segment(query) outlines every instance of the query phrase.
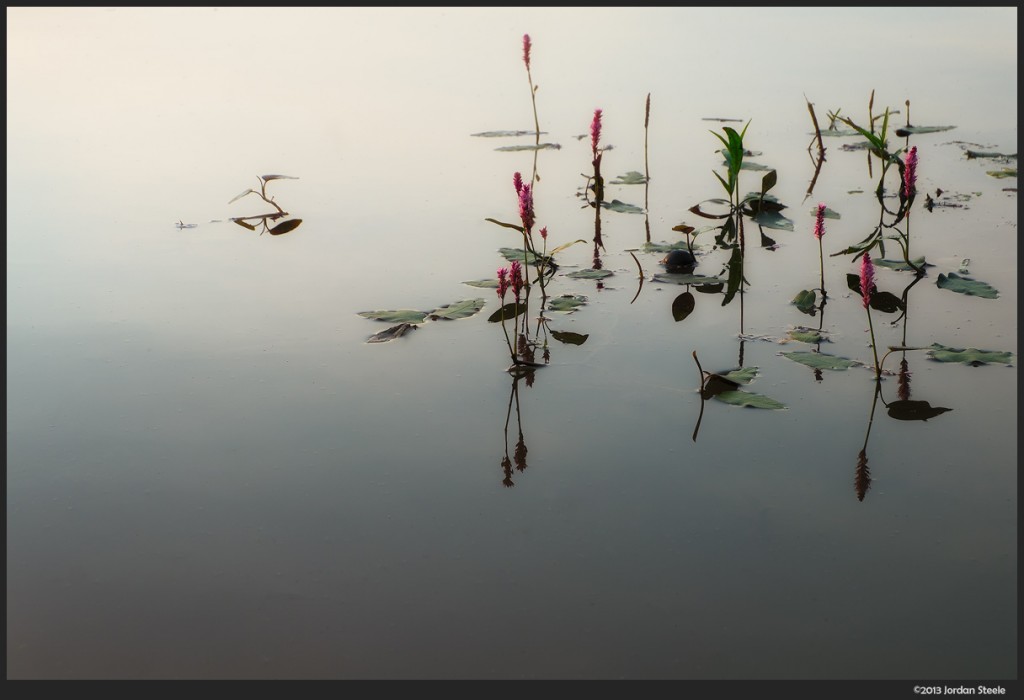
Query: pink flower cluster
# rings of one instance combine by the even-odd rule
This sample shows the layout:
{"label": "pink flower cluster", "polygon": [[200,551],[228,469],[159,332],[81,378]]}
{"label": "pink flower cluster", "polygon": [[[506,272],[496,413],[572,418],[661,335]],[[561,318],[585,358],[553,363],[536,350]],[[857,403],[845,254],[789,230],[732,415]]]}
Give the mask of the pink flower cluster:
{"label": "pink flower cluster", "polygon": [[824,221],[826,206],[824,203],[819,203],[817,207],[816,220],[813,235],[820,240],[823,236],[825,232]]}
{"label": "pink flower cluster", "polygon": [[596,159],[598,155],[598,146],[600,139],[602,123],[602,109],[595,109],[591,127],[591,140],[593,156]]}
{"label": "pink flower cluster", "polygon": [[917,167],[918,162],[917,147],[915,146],[910,149],[907,155],[905,164],[903,190],[904,197],[909,199],[916,191]]}
{"label": "pink flower cluster", "polygon": [[872,290],[875,288],[874,275],[874,267],[868,250],[862,257],[860,276],[860,285],[862,296],[862,302],[865,309],[869,308]]}
{"label": "pink flower cluster", "polygon": [[530,66],[530,56],[532,43],[529,35],[524,33],[523,40],[523,59],[526,67],[529,72]]}

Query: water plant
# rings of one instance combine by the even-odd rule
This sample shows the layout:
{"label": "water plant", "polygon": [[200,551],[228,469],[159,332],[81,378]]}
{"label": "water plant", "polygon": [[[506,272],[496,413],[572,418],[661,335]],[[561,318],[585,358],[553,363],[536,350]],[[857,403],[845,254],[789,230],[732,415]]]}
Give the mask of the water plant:
{"label": "water plant", "polygon": [[276,202],[273,197],[268,197],[266,189],[269,182],[284,179],[299,179],[296,177],[276,174],[257,176],[260,183],[260,190],[250,188],[237,195],[228,202],[228,205],[250,194],[255,194],[275,208],[277,212],[240,217],[232,217],[231,221],[249,230],[255,231],[258,225],[263,226],[260,234],[269,233],[275,236],[290,232],[296,228],[302,223],[302,219],[289,219],[271,227],[270,222],[289,216]]}
{"label": "water plant", "polygon": [[827,294],[824,281],[823,252],[822,239],[825,233],[825,227],[824,220],[827,207],[824,203],[819,203],[817,206],[815,222],[813,233],[818,242],[819,246],[820,280],[820,289],[822,293],[823,301]]}
{"label": "water plant", "polygon": [[523,60],[526,68],[530,91],[531,100],[535,124],[536,138],[536,143],[539,147],[540,130],[536,104],[536,98],[537,86],[533,84],[531,69],[531,56],[532,42],[529,34],[524,34],[522,39],[523,47]]}
{"label": "water plant", "polygon": [[874,277],[874,267],[869,254],[864,254],[861,259],[860,282],[860,287],[862,299],[862,304],[865,309],[867,314],[871,339],[871,344],[874,360],[876,378],[880,378],[881,374],[881,366],[878,359],[877,349],[873,327],[870,306],[872,292],[875,286]]}

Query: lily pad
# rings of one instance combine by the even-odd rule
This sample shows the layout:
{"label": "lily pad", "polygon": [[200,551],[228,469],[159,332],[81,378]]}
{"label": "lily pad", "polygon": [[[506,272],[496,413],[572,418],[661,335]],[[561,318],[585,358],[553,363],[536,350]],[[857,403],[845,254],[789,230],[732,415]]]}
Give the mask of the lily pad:
{"label": "lily pad", "polygon": [[647,178],[641,173],[637,171],[629,171],[625,174],[619,176],[607,183],[613,185],[630,185],[643,184],[647,183]]}
{"label": "lily pad", "polygon": [[429,318],[433,320],[453,320],[465,318],[472,316],[479,312],[483,307],[485,303],[484,299],[477,298],[461,300],[441,306],[429,313]]}
{"label": "lily pad", "polygon": [[369,319],[387,322],[405,322],[417,324],[423,322],[426,318],[428,312],[402,309],[404,310],[384,310],[359,312],[358,315]]}
{"label": "lily pad", "polygon": [[461,283],[478,288],[488,288],[495,289],[498,287],[498,283],[497,279],[493,278],[491,279],[485,279],[466,281]]}
{"label": "lily pad", "polygon": [[404,336],[408,331],[418,329],[417,325],[410,323],[401,323],[371,336],[367,339],[366,343],[379,343],[386,342]]}
{"label": "lily pad", "polygon": [[589,338],[589,334],[581,334],[573,332],[557,331],[553,330],[551,333],[554,338],[560,342],[572,345],[582,345]]}
{"label": "lily pad", "polygon": [[972,348],[961,349],[944,346],[934,342],[928,352],[928,356],[937,361],[944,362],[958,362],[973,366],[979,366],[990,363],[1012,364],[1013,353],[1006,351],[995,351]]}
{"label": "lily pad", "polygon": [[549,300],[548,305],[548,309],[554,311],[561,311],[570,312],[575,311],[578,307],[587,303],[587,297],[580,295],[563,295]]}
{"label": "lily pad", "polygon": [[601,202],[601,206],[612,211],[623,213],[643,213],[643,208],[631,204],[625,203],[616,199],[609,202]]}
{"label": "lily pad", "polygon": [[888,415],[899,420],[917,420],[926,421],[953,409],[941,407],[933,407],[926,401],[904,400],[898,400],[888,404]]}
{"label": "lily pad", "polygon": [[565,276],[576,279],[604,279],[613,275],[612,271],[604,269],[584,269],[569,273]]}
{"label": "lily pad", "polygon": [[724,391],[714,395],[715,399],[731,405],[754,408],[774,410],[785,409],[785,405],[769,397],[751,392],[736,390]]}
{"label": "lily pad", "polygon": [[987,283],[967,277],[962,277],[951,271],[948,276],[940,273],[937,280],[937,287],[966,295],[992,299],[998,298],[998,291]]}
{"label": "lily pad", "polygon": [[823,353],[810,352],[804,351],[794,351],[796,352],[780,353],[785,357],[814,369],[825,369],[837,371],[843,371],[851,367],[861,365],[862,363],[844,358]]}
{"label": "lily pad", "polygon": [[758,374],[758,367],[754,366],[750,366],[729,371],[718,375],[735,383],[745,385],[750,383]]}
{"label": "lily pad", "polygon": [[776,211],[769,211],[761,211],[751,218],[753,221],[762,227],[771,229],[793,231],[794,229],[794,222]]}
{"label": "lily pad", "polygon": [[511,248],[503,247],[498,251],[507,261],[518,261],[522,263],[533,264],[539,264],[540,257],[529,251],[525,251],[520,248]]}

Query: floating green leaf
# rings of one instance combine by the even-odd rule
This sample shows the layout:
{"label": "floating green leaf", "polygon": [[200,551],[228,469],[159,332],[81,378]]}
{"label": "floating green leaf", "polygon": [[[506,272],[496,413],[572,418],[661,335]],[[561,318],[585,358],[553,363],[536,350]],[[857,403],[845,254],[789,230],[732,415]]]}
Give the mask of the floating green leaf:
{"label": "floating green leaf", "polygon": [[753,221],[762,227],[771,229],[793,231],[794,229],[794,222],[776,211],[761,211],[751,218]]}
{"label": "floating green leaf", "polygon": [[1005,154],[997,152],[989,152],[973,151],[968,148],[965,152],[967,159],[983,158],[996,159],[1016,159],[1018,154]]}
{"label": "floating green leaf", "polygon": [[625,174],[617,177],[609,182],[609,184],[616,185],[628,185],[645,184],[648,178],[638,171],[630,171]]}
{"label": "floating green leaf", "polygon": [[426,318],[428,312],[412,310],[380,310],[376,311],[369,311],[359,312],[358,315],[373,320],[388,322],[402,322],[418,324],[423,322]]}
{"label": "floating green leaf", "polygon": [[494,150],[499,151],[508,152],[517,151],[536,151],[550,149],[559,149],[561,148],[560,144],[552,143],[543,143],[541,144],[528,144],[499,147]]}
{"label": "floating green leaf", "polygon": [[[830,208],[826,207],[824,214],[824,218],[839,220],[841,217],[839,213],[835,211]],[[813,216],[817,217],[817,205],[811,209],[809,213]]]}
{"label": "floating green leaf", "polygon": [[953,409],[941,407],[933,407],[926,401],[904,400],[896,400],[887,405],[887,411],[889,416],[899,420],[917,420],[926,421]]}
{"label": "floating green leaf", "polygon": [[966,295],[992,299],[998,298],[998,291],[986,283],[967,277],[962,277],[951,271],[948,276],[940,273],[937,280],[937,287]]}
{"label": "floating green leaf", "polygon": [[993,177],[1001,179],[1010,177],[1017,178],[1017,168],[1003,168],[1002,170],[994,171],[987,171],[986,175],[987,174]]}
{"label": "floating green leaf", "polygon": [[570,312],[575,311],[578,307],[587,303],[587,297],[580,295],[563,295],[549,300],[548,305],[548,309],[554,311],[561,311]]}
{"label": "floating green leaf", "polygon": [[616,199],[609,202],[601,202],[601,206],[612,211],[623,213],[643,213],[643,208],[631,204],[625,203]]}
{"label": "floating green leaf", "polygon": [[750,383],[758,374],[758,367],[754,366],[748,366],[720,374],[720,376],[737,384],[741,384],[745,385]]}
{"label": "floating green leaf", "polygon": [[791,339],[808,344],[817,344],[829,340],[820,331],[804,328],[790,330],[788,335]]}
{"label": "floating green leaf", "polygon": [[750,161],[745,161],[741,165],[740,169],[748,171],[769,171],[774,169],[769,166],[764,165]]}
{"label": "floating green leaf", "polygon": [[539,264],[539,257],[529,251],[525,251],[520,248],[511,248],[503,247],[498,251],[507,261],[518,261],[522,263],[535,264]]}
{"label": "floating green leaf", "polygon": [[974,348],[968,348],[964,349],[947,347],[937,343],[933,343],[928,353],[929,357],[939,362],[959,362],[973,366],[979,366],[990,363],[996,363],[1011,364],[1013,356],[1011,352],[1003,351],[982,350]]}
{"label": "floating green leaf", "polygon": [[774,410],[785,409],[785,405],[771,398],[756,393],[737,390],[723,391],[714,395],[715,399],[731,405],[754,408]]}
{"label": "floating green leaf", "polygon": [[589,334],[581,334],[573,332],[557,331],[553,330],[551,333],[554,338],[562,343],[574,345],[582,345],[589,338]]}
{"label": "floating green leaf", "polygon": [[842,371],[854,366],[857,366],[863,363],[852,360],[823,353],[800,351],[780,353],[787,358],[815,369],[825,369],[838,371]]}
{"label": "floating green leaf", "polygon": [[410,323],[401,323],[371,336],[367,339],[366,343],[379,343],[386,342],[401,337],[409,331],[418,328],[418,326]]}
{"label": "floating green leaf", "polygon": [[519,130],[517,131],[501,130],[489,131],[471,134],[472,137],[486,137],[488,138],[499,137],[537,136],[537,132],[533,131],[525,131]]}
{"label": "floating green leaf", "polygon": [[455,320],[469,317],[479,312],[483,307],[485,303],[484,299],[477,298],[462,300],[441,306],[429,313],[429,318],[433,320]]}
{"label": "floating green leaf", "polygon": [[812,290],[801,290],[790,303],[794,305],[802,312],[807,313],[814,309],[816,300],[816,293]]}
{"label": "floating green leaf", "polygon": [[496,289],[498,285],[497,279],[485,279],[466,281],[461,283],[478,288],[491,288]]}
{"label": "floating green leaf", "polygon": [[569,273],[565,276],[576,279],[604,279],[613,275],[612,271],[604,269],[584,269]]}
{"label": "floating green leaf", "polygon": [[661,283],[681,285],[709,285],[724,284],[724,280],[717,277],[693,274],[675,273],[658,273],[653,276],[652,281]]}

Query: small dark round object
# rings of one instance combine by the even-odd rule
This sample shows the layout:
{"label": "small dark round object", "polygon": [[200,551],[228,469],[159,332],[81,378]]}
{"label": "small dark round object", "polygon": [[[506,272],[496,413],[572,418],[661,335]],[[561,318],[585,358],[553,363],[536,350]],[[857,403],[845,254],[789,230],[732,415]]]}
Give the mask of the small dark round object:
{"label": "small dark round object", "polygon": [[683,272],[691,270],[695,267],[696,261],[694,257],[688,250],[678,249],[674,249],[669,252],[661,262],[665,265],[668,272]]}

